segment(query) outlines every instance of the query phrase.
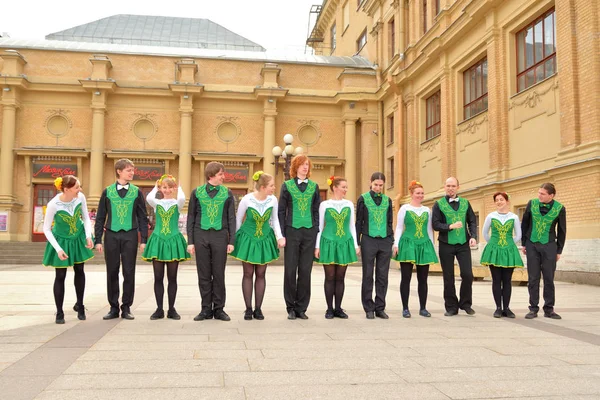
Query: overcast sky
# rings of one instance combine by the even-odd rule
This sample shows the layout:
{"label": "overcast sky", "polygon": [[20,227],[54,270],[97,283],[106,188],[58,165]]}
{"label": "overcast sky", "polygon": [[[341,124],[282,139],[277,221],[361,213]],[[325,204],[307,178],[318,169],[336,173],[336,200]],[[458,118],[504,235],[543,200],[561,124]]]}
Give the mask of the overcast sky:
{"label": "overcast sky", "polygon": [[[240,35],[261,45],[268,50],[304,52],[311,5],[321,4],[323,0],[194,0],[149,1],[129,0],[101,0],[97,2],[88,2],[69,0],[56,0],[50,1],[23,2],[17,1],[3,1],[0,13],[0,32],[6,32],[13,38],[44,39],[45,35],[60,31],[116,14],[129,14],[209,19]],[[310,20],[312,27],[317,15],[313,15]],[[23,9],[33,6],[34,10]],[[91,7],[97,4],[101,7]]]}

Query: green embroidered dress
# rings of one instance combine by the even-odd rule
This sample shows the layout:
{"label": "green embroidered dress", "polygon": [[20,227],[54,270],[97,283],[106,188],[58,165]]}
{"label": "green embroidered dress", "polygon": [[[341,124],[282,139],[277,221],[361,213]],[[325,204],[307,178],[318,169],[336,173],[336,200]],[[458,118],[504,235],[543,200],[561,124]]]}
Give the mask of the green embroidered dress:
{"label": "green embroidered dress", "polygon": [[[83,263],[92,258],[94,255],[91,249],[86,248],[87,238],[92,238],[91,223],[89,217],[85,198],[83,194],[79,193],[77,197],[69,202],[63,202],[59,199],[62,193],[58,193],[47,205],[43,230],[48,240],[44,254],[42,264],[47,267],[62,268],[71,267],[75,264]],[[62,250],[69,257],[65,260],[60,260],[57,253]]]}
{"label": "green embroidered dress", "polygon": [[317,237],[316,246],[319,250],[319,258],[314,261],[323,264],[330,264],[347,265],[357,261],[356,249],[358,246],[357,241],[353,203],[348,200],[326,200],[320,204],[319,213],[319,232]]}
{"label": "green embroidered dress", "polygon": [[398,213],[396,230],[395,231],[395,244],[398,248],[398,253],[393,259],[400,262],[410,263],[417,265],[427,265],[439,262],[433,244],[433,232],[429,208],[424,206],[418,207],[411,206],[410,204],[405,204],[400,209]]}
{"label": "green embroidered dress", "polygon": [[252,192],[243,197],[238,206],[236,218],[236,224],[237,230],[235,238],[234,251],[229,255],[241,261],[253,264],[262,265],[267,264],[279,258],[280,252],[276,241],[282,238],[281,230],[278,217],[278,206],[276,197],[272,195],[267,196],[266,200],[258,201]]}
{"label": "green embroidered dress", "polygon": [[156,224],[154,229],[148,240],[142,256],[143,260],[147,261],[151,261],[155,260],[165,262],[190,260],[191,256],[187,251],[187,243],[183,235],[179,230],[179,223],[180,209],[185,205],[185,195],[179,186],[178,191],[177,200],[173,199],[156,199],[157,186],[147,196],[147,202],[154,208],[156,216]]}
{"label": "green embroidered dress", "polygon": [[[483,235],[487,243],[481,255],[480,264],[487,266],[504,267],[508,268],[523,267],[524,265],[516,243],[521,239],[521,231],[519,219],[516,215],[510,212],[503,214],[496,212],[492,212],[486,218],[483,228]],[[513,231],[516,233],[513,238]]]}

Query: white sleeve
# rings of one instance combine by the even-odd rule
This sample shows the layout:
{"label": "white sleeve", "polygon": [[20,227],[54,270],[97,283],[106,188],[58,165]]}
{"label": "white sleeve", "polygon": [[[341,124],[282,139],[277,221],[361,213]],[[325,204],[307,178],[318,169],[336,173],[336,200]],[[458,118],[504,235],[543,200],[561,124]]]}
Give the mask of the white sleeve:
{"label": "white sleeve", "polygon": [[236,232],[241,228],[249,203],[247,196],[244,196],[240,202],[238,206],[238,209],[236,215]]}
{"label": "white sleeve", "polygon": [[513,216],[514,222],[514,231],[515,235],[513,239],[516,244],[521,241],[522,235],[521,224],[517,215],[516,214]]}
{"label": "white sleeve", "polygon": [[181,186],[178,187],[177,198],[177,203],[178,209],[181,213],[181,211],[184,207],[185,206],[186,196]]}
{"label": "white sleeve", "polygon": [[81,201],[82,219],[83,219],[84,227],[86,238],[91,238],[92,236],[92,231],[91,220],[90,220],[87,206],[87,202],[85,196],[81,193],[79,193],[78,196]]}
{"label": "white sleeve", "polygon": [[490,234],[489,232],[491,227],[492,213],[491,213],[487,215],[482,229],[482,233],[484,238],[486,242],[489,242],[490,238]]}
{"label": "white sleeve", "polygon": [[350,201],[348,201],[350,209],[350,230],[354,243],[355,248],[358,248],[359,246],[357,241],[357,237],[355,221],[355,217],[354,204]]}
{"label": "white sleeve", "polygon": [[405,206],[402,206],[399,211],[397,215],[397,223],[394,235],[394,246],[398,246],[400,238],[402,235],[404,227],[404,219],[406,214],[406,210]]}
{"label": "white sleeve", "polygon": [[316,244],[315,248],[317,249],[320,248],[320,241],[324,226],[324,222],[325,212],[327,208],[327,201],[325,201],[320,203],[319,210],[319,231],[316,240]]}
{"label": "white sleeve", "polygon": [[275,196],[273,196],[272,200],[274,201],[270,221],[275,234],[277,240],[282,239],[283,237],[280,226],[278,216],[278,204],[277,200]]}
{"label": "white sleeve", "polygon": [[432,214],[430,209],[428,208],[427,207],[428,218],[428,222],[427,229],[428,235],[432,244],[435,243],[434,240],[434,235],[432,225]]}
{"label": "white sleeve", "polygon": [[158,191],[158,187],[155,185],[153,189],[148,194],[146,197],[146,200],[149,205],[156,211],[156,208],[158,203],[156,197],[156,195]]}
{"label": "white sleeve", "polygon": [[57,253],[63,250],[58,243],[55,238],[52,232],[52,224],[57,211],[56,204],[55,202],[51,201],[47,204],[46,213],[44,219],[43,231],[49,243],[50,243]]}

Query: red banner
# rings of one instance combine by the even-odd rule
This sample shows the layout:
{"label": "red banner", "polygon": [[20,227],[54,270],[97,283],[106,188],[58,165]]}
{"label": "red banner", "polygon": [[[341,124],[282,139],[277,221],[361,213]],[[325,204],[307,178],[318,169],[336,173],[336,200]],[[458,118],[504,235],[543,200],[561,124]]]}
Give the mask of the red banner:
{"label": "red banner", "polygon": [[57,178],[66,175],[77,175],[77,164],[64,164],[42,163],[33,163],[32,178]]}
{"label": "red banner", "polygon": [[238,183],[248,183],[248,168],[241,168],[227,167],[225,170],[225,184]]}
{"label": "red banner", "polygon": [[164,173],[165,175],[165,170],[164,166],[135,166],[134,180],[147,181],[155,181],[159,179]]}

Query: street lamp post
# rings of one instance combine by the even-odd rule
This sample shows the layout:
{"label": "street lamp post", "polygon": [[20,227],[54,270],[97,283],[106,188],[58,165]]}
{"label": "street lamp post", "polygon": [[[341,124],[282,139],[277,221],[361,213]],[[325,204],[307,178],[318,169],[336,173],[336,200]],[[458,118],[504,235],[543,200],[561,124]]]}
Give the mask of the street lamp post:
{"label": "street lamp post", "polygon": [[285,180],[290,180],[290,168],[291,158],[296,155],[300,154],[304,151],[302,147],[298,147],[294,148],[292,144],[294,138],[293,135],[288,133],[283,138],[285,145],[284,149],[278,146],[273,147],[272,151],[273,157],[274,155],[275,173],[277,176],[280,165],[279,167],[279,158],[283,157],[285,161],[284,164],[283,169]]}

